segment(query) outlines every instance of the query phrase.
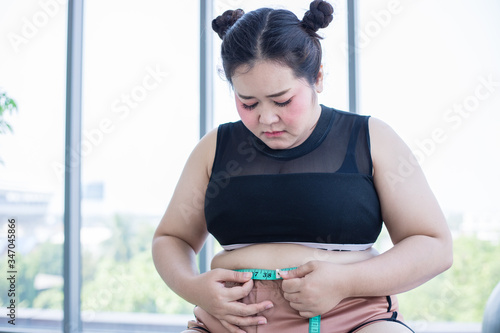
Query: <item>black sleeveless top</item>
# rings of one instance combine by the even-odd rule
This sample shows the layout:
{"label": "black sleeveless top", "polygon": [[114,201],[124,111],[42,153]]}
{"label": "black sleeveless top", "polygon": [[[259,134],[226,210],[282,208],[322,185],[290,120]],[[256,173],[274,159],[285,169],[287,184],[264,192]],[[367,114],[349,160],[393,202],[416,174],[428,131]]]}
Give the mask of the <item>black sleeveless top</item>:
{"label": "black sleeveless top", "polygon": [[317,124],[310,136],[300,145],[290,149],[276,150],[270,148],[248,130],[241,121],[220,125],[218,129],[216,151],[212,172],[205,196],[205,214],[208,230],[225,249],[229,250],[257,243],[295,243],[328,250],[363,250],[372,246],[381,231],[382,223],[379,200],[373,183],[368,126],[369,117],[336,110],[321,105],[322,111]]}

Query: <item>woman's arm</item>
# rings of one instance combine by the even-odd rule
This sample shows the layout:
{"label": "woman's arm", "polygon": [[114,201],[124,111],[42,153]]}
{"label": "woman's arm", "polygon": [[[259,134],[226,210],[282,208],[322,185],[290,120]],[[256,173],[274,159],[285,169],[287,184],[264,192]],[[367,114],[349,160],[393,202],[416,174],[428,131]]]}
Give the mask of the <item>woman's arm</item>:
{"label": "woman's arm", "polygon": [[395,247],[362,265],[352,267],[354,274],[366,274],[363,278],[359,277],[353,281],[351,288],[351,294],[355,296],[367,296],[368,294],[383,295],[395,294],[409,290],[425,282],[449,268],[452,263],[452,238],[444,216],[426,180],[421,168],[409,148],[389,126],[377,119],[370,119],[370,133],[372,148],[372,157],[374,165],[374,180],[381,204],[382,217]]}
{"label": "woman's arm", "polygon": [[[231,332],[244,332],[235,325],[244,326],[256,325],[261,321],[265,321],[264,316],[253,316],[272,305],[269,301],[247,305],[236,301],[248,295],[253,286],[252,275],[229,270],[217,269],[199,275],[196,263],[196,255],[201,249],[208,235],[204,214],[205,191],[210,177],[215,150],[217,132],[214,130],[205,136],[196,147],[188,159],[167,209],[154,235],[152,248],[153,260],[157,270],[162,278],[170,288],[188,302],[199,306],[220,320],[223,325]],[[242,283],[241,287],[226,288],[224,282],[228,281]]]}
{"label": "woman's arm", "polygon": [[[362,262],[345,265],[331,265],[320,262],[310,262],[287,274],[283,287],[292,306],[306,316],[316,315],[328,311],[344,298],[360,296],[384,296],[404,292],[422,284],[450,267],[452,263],[452,239],[444,216],[429,186],[421,169],[409,148],[389,126],[379,120],[371,118],[369,123],[375,186],[380,200],[383,219],[394,245],[390,250],[374,258]],[[323,296],[328,289],[332,298],[321,297],[321,292],[311,286],[313,277],[316,285],[321,284]]]}

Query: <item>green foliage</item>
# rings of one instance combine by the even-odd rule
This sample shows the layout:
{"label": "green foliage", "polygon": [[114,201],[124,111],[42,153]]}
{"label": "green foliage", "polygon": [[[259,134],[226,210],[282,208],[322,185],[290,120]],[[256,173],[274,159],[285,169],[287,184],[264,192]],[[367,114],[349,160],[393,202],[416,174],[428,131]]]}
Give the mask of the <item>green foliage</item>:
{"label": "green foliage", "polygon": [[[26,255],[16,251],[16,267],[18,271],[16,285],[16,295],[17,301],[21,307],[35,307],[35,301],[40,295],[41,291],[35,289],[34,283],[35,279],[38,274],[62,275],[62,264],[63,260],[62,255],[62,245],[47,243],[43,243]],[[7,279],[0,279],[0,290],[8,290]],[[62,309],[62,302],[58,302],[54,299],[51,307],[54,308]],[[7,295],[2,292],[1,304],[4,305],[7,301]],[[59,288],[59,291],[62,295],[62,289]]]}
{"label": "green foliage", "polygon": [[[5,134],[11,132],[12,134],[13,130],[11,126],[4,118],[7,113],[7,112],[11,114],[12,115],[14,111],[17,111],[17,105],[13,99],[9,98],[5,92],[0,89],[0,134]],[[1,158],[0,160],[0,164],[4,164]]]}
{"label": "green foliage", "polygon": [[64,298],[62,288],[52,288],[50,289],[44,290],[40,292],[33,302],[33,308],[46,309],[62,309]]}
{"label": "green foliage", "polygon": [[15,101],[8,97],[6,93],[2,91],[0,91],[0,134],[5,134],[13,131],[11,125],[7,123],[4,119],[4,113],[8,112],[12,115],[14,111],[17,111],[17,106],[15,102]]}
{"label": "green foliage", "polygon": [[179,314],[192,312],[193,306],[180,298],[168,288],[157,273],[152,260],[151,251],[151,241],[156,226],[147,224],[139,218],[116,215],[109,223],[112,237],[104,242],[96,253],[84,252],[83,267],[82,311],[107,312],[141,312]]}
{"label": "green foliage", "polygon": [[93,279],[84,283],[82,294],[82,310],[98,312],[123,312],[178,313],[192,313],[193,306],[184,301],[168,289],[157,273],[152,261],[150,252],[143,252],[136,255],[128,262],[117,262],[111,259],[105,259],[100,262]]}
{"label": "green foliage", "polygon": [[449,270],[423,285],[413,290],[398,296],[402,312],[406,320],[432,322],[441,321],[464,322],[481,322],[487,299],[496,285],[500,280],[500,261],[497,257],[500,253],[500,244],[495,244],[472,237],[461,236],[454,241],[454,264]]}

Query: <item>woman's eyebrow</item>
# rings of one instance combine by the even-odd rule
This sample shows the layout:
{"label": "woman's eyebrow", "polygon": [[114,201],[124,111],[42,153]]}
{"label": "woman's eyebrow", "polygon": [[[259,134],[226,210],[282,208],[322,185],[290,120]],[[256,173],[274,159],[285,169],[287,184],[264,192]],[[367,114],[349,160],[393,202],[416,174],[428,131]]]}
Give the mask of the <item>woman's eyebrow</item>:
{"label": "woman's eyebrow", "polygon": [[[287,89],[277,93],[272,94],[265,96],[268,98],[278,97],[283,95],[287,93],[290,89],[290,88]],[[251,96],[247,96],[237,93],[239,97],[239,98],[244,99],[252,99],[256,97]]]}

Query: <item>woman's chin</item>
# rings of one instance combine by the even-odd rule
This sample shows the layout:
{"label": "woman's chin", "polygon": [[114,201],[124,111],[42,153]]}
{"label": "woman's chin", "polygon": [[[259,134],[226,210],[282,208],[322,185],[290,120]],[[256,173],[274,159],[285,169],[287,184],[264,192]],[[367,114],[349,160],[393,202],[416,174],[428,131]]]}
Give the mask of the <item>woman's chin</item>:
{"label": "woman's chin", "polygon": [[280,150],[292,148],[290,143],[285,142],[276,140],[267,140],[263,142],[270,148],[276,150]]}

